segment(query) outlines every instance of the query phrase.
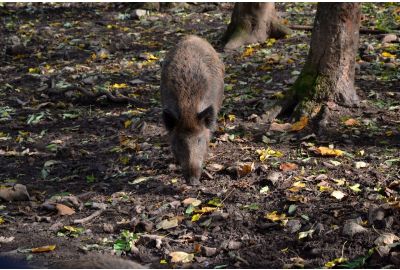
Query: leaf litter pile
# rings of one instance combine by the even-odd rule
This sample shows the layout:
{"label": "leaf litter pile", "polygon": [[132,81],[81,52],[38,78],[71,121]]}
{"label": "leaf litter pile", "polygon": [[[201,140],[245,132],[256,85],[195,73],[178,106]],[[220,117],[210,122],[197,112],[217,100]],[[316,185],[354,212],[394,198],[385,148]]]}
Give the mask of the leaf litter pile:
{"label": "leaf litter pile", "polygon": [[[195,34],[206,38],[221,52],[219,40],[228,25],[233,4],[187,3],[167,10],[137,10],[128,4],[24,4],[0,5],[4,26],[1,30],[7,41],[2,49],[6,58],[0,70],[0,251],[27,259],[33,264],[56,267],[59,260],[67,260],[93,253],[115,254],[155,267],[237,268],[360,267],[400,267],[400,196],[400,73],[399,32],[400,8],[397,3],[363,4],[363,27],[385,31],[393,35],[362,34],[357,58],[356,81],[357,91],[362,101],[359,108],[344,109],[330,103],[331,114],[325,131],[319,134],[304,117],[294,124],[281,119],[269,124],[263,122],[264,111],[293,84],[303,65],[309,48],[310,32],[300,30],[281,40],[268,39],[265,43],[251,45],[233,53],[220,53],[226,66],[224,103],[199,187],[187,186],[173,160],[161,119],[159,96],[160,66],[167,50],[186,34]],[[316,4],[286,3],[276,5],[285,24],[312,25]]]}

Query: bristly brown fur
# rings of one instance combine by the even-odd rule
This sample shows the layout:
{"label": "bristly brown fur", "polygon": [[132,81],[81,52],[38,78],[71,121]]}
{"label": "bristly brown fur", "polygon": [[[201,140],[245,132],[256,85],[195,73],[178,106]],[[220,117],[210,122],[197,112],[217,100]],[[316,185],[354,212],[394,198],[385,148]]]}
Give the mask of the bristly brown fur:
{"label": "bristly brown fur", "polygon": [[224,78],[224,65],[211,45],[206,41],[196,36],[187,36],[177,44],[177,46],[168,53],[163,64],[163,71],[161,81],[161,90],[164,102],[170,107],[178,108],[179,119],[177,128],[183,131],[197,131],[200,127],[196,114],[200,111],[201,101],[208,98],[214,98],[215,111],[219,111],[223,100],[218,96],[206,96],[212,94],[208,89],[222,87],[215,83]]}

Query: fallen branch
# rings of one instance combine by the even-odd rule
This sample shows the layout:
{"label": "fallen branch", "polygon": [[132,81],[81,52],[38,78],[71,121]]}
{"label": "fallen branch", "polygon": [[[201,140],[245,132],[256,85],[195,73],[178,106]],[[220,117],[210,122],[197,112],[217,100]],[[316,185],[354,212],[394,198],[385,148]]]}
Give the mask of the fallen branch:
{"label": "fallen branch", "polygon": [[[372,34],[376,35],[383,34],[387,34],[388,32],[383,30],[373,29],[364,28],[360,28],[360,34]],[[290,25],[289,28],[293,30],[300,30],[311,31],[313,30],[313,26],[305,25]]]}
{"label": "fallen branch", "polygon": [[78,91],[85,95],[87,97],[91,98],[96,99],[102,96],[106,96],[108,100],[109,100],[113,102],[120,103],[137,102],[137,100],[129,97],[123,96],[116,96],[107,90],[101,89],[96,93],[89,91],[86,89],[80,86],[69,86],[61,89],[57,88],[50,88],[49,87],[48,92],[52,94],[64,94],[65,92],[72,91]]}
{"label": "fallen branch", "polygon": [[76,224],[81,224],[86,223],[90,221],[98,216],[100,216],[105,210],[103,209],[101,209],[94,212],[94,213],[89,216],[85,218],[79,219],[74,220],[73,223]]}

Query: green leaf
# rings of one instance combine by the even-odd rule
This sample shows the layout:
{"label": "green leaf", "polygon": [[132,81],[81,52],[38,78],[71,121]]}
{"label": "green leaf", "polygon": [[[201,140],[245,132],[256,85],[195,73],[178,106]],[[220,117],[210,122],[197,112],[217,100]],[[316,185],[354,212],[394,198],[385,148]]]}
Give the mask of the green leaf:
{"label": "green leaf", "polygon": [[191,204],[190,204],[185,211],[185,214],[189,214],[193,213],[195,207]]}
{"label": "green leaf", "polygon": [[296,212],[297,206],[294,204],[293,204],[289,206],[288,213],[290,215],[294,214],[295,210]]}
{"label": "green leaf", "polygon": [[211,199],[213,200],[208,201],[208,204],[211,205],[218,207],[224,206],[223,205],[221,201],[221,199],[216,197],[216,198]]}

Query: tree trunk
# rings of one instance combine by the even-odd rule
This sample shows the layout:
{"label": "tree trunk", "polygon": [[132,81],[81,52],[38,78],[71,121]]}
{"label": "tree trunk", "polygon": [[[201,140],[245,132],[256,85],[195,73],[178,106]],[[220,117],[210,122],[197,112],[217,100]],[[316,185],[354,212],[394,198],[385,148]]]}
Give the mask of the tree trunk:
{"label": "tree trunk", "polygon": [[291,110],[293,116],[297,118],[303,115],[314,117],[321,111],[320,109],[328,102],[333,102],[343,106],[350,107],[358,104],[359,100],[354,87],[355,65],[355,60],[358,47],[360,20],[361,13],[359,3],[318,3],[317,10],[308,57],[301,73],[281,105],[276,107],[271,110],[269,119],[273,119],[280,113]]}
{"label": "tree trunk", "polygon": [[264,42],[268,37],[281,38],[291,33],[291,30],[287,27],[279,23],[276,13],[274,3],[235,3],[229,26],[222,39],[225,44],[225,50],[235,50],[243,45],[255,43]]}

